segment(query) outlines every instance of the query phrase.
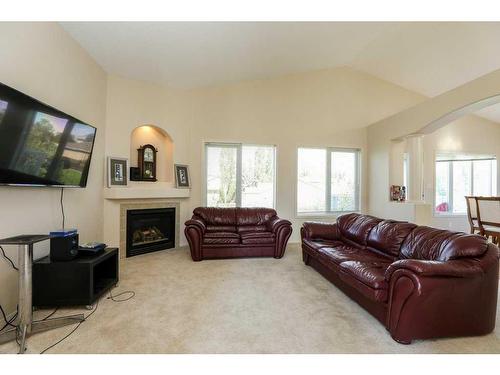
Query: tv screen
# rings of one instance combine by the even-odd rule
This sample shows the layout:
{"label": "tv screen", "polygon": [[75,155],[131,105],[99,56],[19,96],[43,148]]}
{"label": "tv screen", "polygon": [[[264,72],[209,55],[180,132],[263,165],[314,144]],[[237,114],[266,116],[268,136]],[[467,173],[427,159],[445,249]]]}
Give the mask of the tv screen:
{"label": "tv screen", "polygon": [[71,116],[38,101],[14,89],[0,83],[0,184],[7,185],[52,186],[86,187],[86,186],[96,132],[95,128]]}

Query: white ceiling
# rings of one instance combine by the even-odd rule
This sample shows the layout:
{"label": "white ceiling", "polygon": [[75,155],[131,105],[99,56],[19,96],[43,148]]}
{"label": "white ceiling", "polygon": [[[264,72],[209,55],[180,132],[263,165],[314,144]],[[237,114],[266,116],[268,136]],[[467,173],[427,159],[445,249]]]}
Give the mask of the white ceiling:
{"label": "white ceiling", "polygon": [[364,24],[342,23],[216,23],[184,22],[138,23],[120,22],[116,23],[62,23],[63,27],[108,71],[129,77],[164,83],[174,87],[192,87],[212,85],[227,82],[268,77],[289,73],[344,65],[348,63],[380,34],[390,29],[394,25],[371,23]]}
{"label": "white ceiling", "polygon": [[[174,87],[190,88],[251,79],[257,79],[311,70],[341,66],[350,66],[428,96],[435,96],[492,71],[500,68],[500,23],[408,23],[302,22],[244,23],[156,22],[106,22],[102,23],[80,22],[72,23],[66,22],[61,24],[107,72],[131,78],[164,84]],[[500,104],[478,112],[482,116],[500,123]]]}

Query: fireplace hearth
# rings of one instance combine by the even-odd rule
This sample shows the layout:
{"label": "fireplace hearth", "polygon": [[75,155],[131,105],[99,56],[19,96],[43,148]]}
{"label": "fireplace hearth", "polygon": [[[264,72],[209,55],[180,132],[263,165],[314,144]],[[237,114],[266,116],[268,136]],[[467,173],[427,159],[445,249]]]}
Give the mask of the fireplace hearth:
{"label": "fireplace hearth", "polygon": [[175,223],[176,221],[175,208],[156,208],[152,209],[147,209],[127,210],[126,243],[126,256],[129,257],[175,247]]}

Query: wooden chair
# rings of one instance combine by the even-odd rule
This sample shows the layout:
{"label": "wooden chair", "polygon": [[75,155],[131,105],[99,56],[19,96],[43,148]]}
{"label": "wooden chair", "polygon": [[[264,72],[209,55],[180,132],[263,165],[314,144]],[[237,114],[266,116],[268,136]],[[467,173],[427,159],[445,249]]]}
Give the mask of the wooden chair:
{"label": "wooden chair", "polygon": [[476,197],[472,196],[465,196],[467,209],[467,216],[470,227],[470,233],[472,234],[477,233],[475,232],[480,233],[480,228],[478,222],[477,206]]}
{"label": "wooden chair", "polygon": [[500,239],[500,197],[476,197],[477,209],[477,214],[478,222],[480,230],[480,234],[487,237],[487,238],[491,236],[493,243],[498,244]]}

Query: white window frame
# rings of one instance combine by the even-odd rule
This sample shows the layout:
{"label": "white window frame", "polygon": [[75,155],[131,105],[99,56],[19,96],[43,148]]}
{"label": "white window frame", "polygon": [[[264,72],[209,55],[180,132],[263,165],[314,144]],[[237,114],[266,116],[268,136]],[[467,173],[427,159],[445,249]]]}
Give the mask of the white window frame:
{"label": "white window frame", "polygon": [[277,181],[276,177],[277,173],[277,145],[265,144],[242,143],[228,142],[204,142],[204,156],[205,160],[204,164],[203,183],[203,199],[202,199],[204,206],[207,206],[207,197],[208,191],[207,187],[208,167],[208,147],[219,147],[236,148],[237,152],[236,163],[236,207],[242,207],[242,184],[241,186],[242,178],[242,148],[246,146],[263,147],[273,147],[273,204],[271,208],[276,209],[276,197]]}
{"label": "white window frame", "polygon": [[[470,173],[471,179],[470,183],[471,189],[470,195],[474,195],[474,165],[473,161],[490,160],[496,160],[498,164],[498,160],[496,156],[486,157],[480,157],[479,154],[477,158],[461,159],[454,159],[436,160],[439,153],[436,153],[434,160],[434,169],[433,200],[433,216],[438,217],[454,216],[456,217],[467,216],[467,212],[453,212],[453,183],[454,179],[453,172],[453,162],[464,161],[471,161]],[[441,162],[442,163],[449,163],[448,172],[448,189],[449,199],[448,203],[450,210],[442,213],[436,210],[436,191],[437,171],[436,164]],[[496,192],[491,192],[494,194],[498,194],[498,179],[495,184],[496,186]]]}
{"label": "white window frame", "polygon": [[[356,212],[360,212],[361,208],[361,149],[355,148],[331,147],[322,147],[298,146],[296,152],[296,161],[295,192],[295,213],[297,218],[323,217],[328,216],[335,217],[341,214]],[[298,210],[298,183],[299,173],[298,169],[299,161],[299,149],[315,149],[326,150],[326,177],[325,200],[325,204],[328,206],[326,210],[322,211],[308,212],[302,212]],[[356,169],[355,174],[356,178],[355,189],[355,209],[347,211],[335,211],[331,210],[331,154],[336,151],[339,152],[351,152],[355,154],[355,161]]]}

